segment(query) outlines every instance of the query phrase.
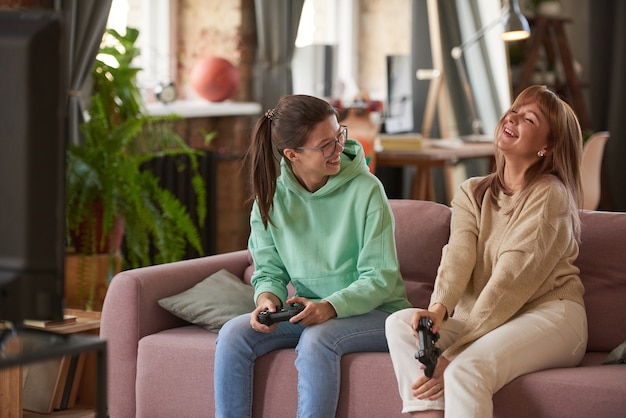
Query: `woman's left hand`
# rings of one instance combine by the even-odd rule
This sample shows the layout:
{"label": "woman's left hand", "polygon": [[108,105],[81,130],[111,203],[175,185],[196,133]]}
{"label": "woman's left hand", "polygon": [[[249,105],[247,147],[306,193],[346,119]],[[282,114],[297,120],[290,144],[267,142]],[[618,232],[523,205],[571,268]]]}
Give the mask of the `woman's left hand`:
{"label": "woman's left hand", "polygon": [[412,387],[414,396],[419,399],[436,400],[444,395],[444,377],[443,379],[444,372],[450,362],[446,357],[439,356],[432,378],[429,378],[423,375],[415,381]]}
{"label": "woman's left hand", "polygon": [[292,297],[285,301],[289,304],[296,303],[305,306],[305,309],[297,315],[290,319],[290,322],[299,323],[306,326],[320,324],[336,316],[336,313],[333,306],[328,302],[324,300],[317,302],[312,301],[306,298],[298,297]]}

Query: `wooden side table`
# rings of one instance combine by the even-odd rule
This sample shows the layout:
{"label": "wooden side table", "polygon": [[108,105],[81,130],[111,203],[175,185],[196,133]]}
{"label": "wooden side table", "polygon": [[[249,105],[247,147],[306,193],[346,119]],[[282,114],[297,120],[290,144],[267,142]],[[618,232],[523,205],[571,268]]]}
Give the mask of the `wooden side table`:
{"label": "wooden side table", "polygon": [[378,151],[376,156],[378,166],[400,167],[409,166],[416,166],[417,170],[413,181],[411,198],[418,200],[428,200],[435,201],[435,195],[432,174],[432,168],[442,167],[444,172],[447,200],[450,201],[454,195],[455,187],[453,176],[453,168],[455,163],[460,160],[475,158],[486,158],[493,159],[494,153],[494,142],[472,143],[463,143],[453,147],[445,147],[437,146],[437,140],[424,139],[422,143],[422,147],[414,150],[384,150]]}
{"label": "wooden side table", "polygon": [[[95,416],[94,410],[101,400],[98,399],[102,388],[98,388],[98,378],[107,377],[99,375],[106,372],[106,368],[99,365],[100,360],[107,360],[97,358],[106,354],[96,352],[95,348],[97,344],[96,338],[99,332],[100,322],[100,312],[89,312],[69,309],[64,312],[70,315],[75,315],[77,318],[75,323],[46,329],[60,335],[83,334],[89,334],[94,337],[94,350],[84,350],[81,354],[86,356],[81,382],[77,398],[80,405],[76,412],[69,410],[60,411],[49,415],[43,415],[22,410],[23,388],[21,364],[12,367],[4,368],[0,367],[0,418],[20,418],[49,416],[54,417],[60,416],[65,417],[80,417]],[[78,344],[88,346],[89,342],[78,341]],[[97,409],[106,409],[106,402]],[[15,352],[19,351],[19,347],[10,348]],[[69,347],[68,350],[76,350],[76,347]],[[36,329],[34,331],[44,332]]]}
{"label": "wooden side table", "polygon": [[[22,416],[21,404],[22,398],[22,374],[21,367],[10,367],[12,368],[0,369],[0,417],[13,418],[21,418]],[[14,346],[12,347],[6,347],[6,350],[18,351],[20,347]]]}

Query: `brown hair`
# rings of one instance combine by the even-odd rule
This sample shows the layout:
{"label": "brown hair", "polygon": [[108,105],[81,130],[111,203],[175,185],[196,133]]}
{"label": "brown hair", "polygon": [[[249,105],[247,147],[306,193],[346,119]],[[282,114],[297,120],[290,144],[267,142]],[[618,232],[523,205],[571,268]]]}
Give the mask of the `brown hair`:
{"label": "brown hair", "polygon": [[318,123],[325,121],[329,116],[337,116],[337,110],[325,100],[307,95],[290,95],[280,99],[275,108],[269,110],[257,120],[253,131],[251,143],[247,155],[247,160],[249,164],[252,189],[251,199],[257,202],[263,223],[266,228],[271,219],[269,214],[273,205],[273,200],[276,188],[276,182],[280,169],[279,163],[285,149],[294,149],[304,145],[310,133]]}
{"label": "brown hair", "polygon": [[[564,184],[570,196],[570,211],[573,217],[574,229],[577,239],[580,233],[580,221],[578,210],[581,201],[582,189],[580,168],[582,155],[582,135],[580,126],[575,113],[572,108],[552,91],[545,86],[535,85],[527,88],[518,95],[511,107],[500,119],[496,126],[495,135],[500,133],[510,111],[530,102],[535,102],[548,121],[549,128],[548,139],[548,153],[527,169],[525,176],[525,184],[520,194],[521,198],[530,192],[531,187],[547,175],[554,175]],[[495,172],[485,177],[478,185],[474,192],[476,200],[480,203],[489,188],[489,199],[498,207],[498,197],[501,192],[508,192],[504,182],[504,172],[505,160],[501,151],[495,148]]]}

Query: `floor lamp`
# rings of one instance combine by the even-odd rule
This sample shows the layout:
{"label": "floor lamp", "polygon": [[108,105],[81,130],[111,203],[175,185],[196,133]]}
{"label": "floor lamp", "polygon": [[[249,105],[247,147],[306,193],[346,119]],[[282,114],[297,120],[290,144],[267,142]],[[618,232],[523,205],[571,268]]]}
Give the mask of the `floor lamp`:
{"label": "floor lamp", "polygon": [[509,0],[509,6],[503,9],[500,18],[479,29],[472,37],[458,46],[452,48],[451,55],[455,62],[460,77],[464,92],[469,104],[472,115],[472,135],[461,137],[467,141],[482,141],[487,140],[482,131],[482,122],[479,118],[472,90],[462,58],[465,50],[472,45],[481,39],[491,30],[500,24],[504,24],[504,31],[501,36],[504,42],[508,42],[526,39],[530,37],[530,27],[528,21],[521,12],[519,5],[518,0]]}

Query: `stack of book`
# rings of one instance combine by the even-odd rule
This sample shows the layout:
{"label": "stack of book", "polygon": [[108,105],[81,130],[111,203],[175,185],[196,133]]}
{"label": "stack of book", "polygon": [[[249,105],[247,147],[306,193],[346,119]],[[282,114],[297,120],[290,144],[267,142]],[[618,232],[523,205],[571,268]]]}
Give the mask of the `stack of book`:
{"label": "stack of book", "polygon": [[39,413],[48,414],[56,410],[72,409],[75,405],[85,362],[86,353],[76,355],[66,356],[30,365],[23,367],[23,409]]}
{"label": "stack of book", "polygon": [[23,321],[24,325],[31,328],[44,329],[49,329],[57,327],[76,323],[78,317],[74,315],[65,314],[62,320],[38,320],[26,319]]}
{"label": "stack of book", "polygon": [[[56,410],[62,410],[69,409],[75,406],[86,357],[86,353],[83,353],[30,364],[23,367],[22,377],[23,389],[23,409],[34,412],[48,414]],[[30,328],[44,329],[53,331],[61,327],[77,323],[77,316],[65,314],[63,320],[24,320],[24,325]]]}
{"label": "stack of book", "polygon": [[396,134],[392,135],[386,134],[380,134],[378,142],[378,150],[418,150],[422,149],[423,141],[421,134],[417,133],[409,133],[405,134]]}

